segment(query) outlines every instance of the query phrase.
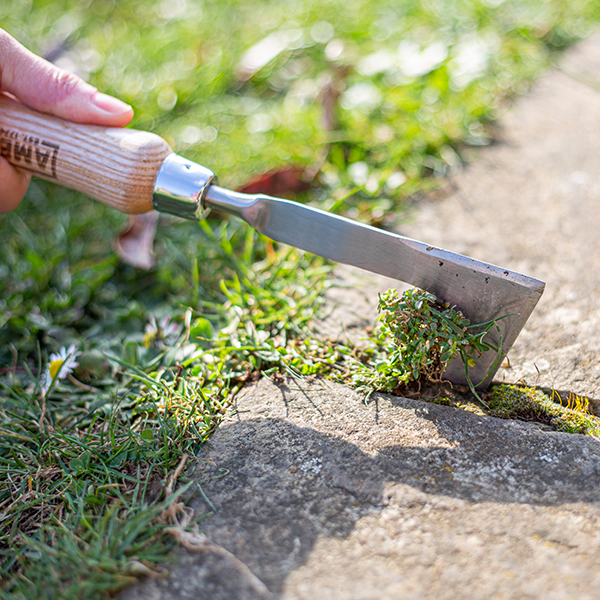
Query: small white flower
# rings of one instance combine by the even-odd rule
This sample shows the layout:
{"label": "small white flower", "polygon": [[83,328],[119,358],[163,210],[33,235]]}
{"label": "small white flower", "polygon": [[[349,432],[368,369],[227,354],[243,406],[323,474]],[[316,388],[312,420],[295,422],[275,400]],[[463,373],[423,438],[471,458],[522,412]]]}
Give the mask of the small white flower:
{"label": "small white flower", "polygon": [[149,347],[154,345],[159,342],[174,343],[180,335],[181,329],[178,324],[170,322],[170,316],[167,315],[157,323],[155,317],[151,316],[150,321],[145,328],[144,346]]}
{"label": "small white flower", "polygon": [[42,394],[46,395],[53,382],[56,378],[62,379],[66,378],[78,365],[76,359],[79,353],[75,344],[71,344],[68,348],[61,347],[58,353],[52,353],[41,379]]}

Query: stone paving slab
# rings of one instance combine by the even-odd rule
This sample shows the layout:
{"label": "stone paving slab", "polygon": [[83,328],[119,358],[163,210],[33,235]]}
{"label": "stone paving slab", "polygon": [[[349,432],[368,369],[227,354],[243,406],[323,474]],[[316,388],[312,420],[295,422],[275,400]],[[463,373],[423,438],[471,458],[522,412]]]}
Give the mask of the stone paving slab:
{"label": "stone paving slab", "polygon": [[[190,505],[200,514],[215,510],[201,525],[213,545],[198,554],[184,553],[184,562],[174,567],[168,580],[149,580],[122,596],[128,600],[189,598],[376,599],[534,598],[583,600],[600,597],[600,445],[594,438],[542,431],[532,424],[487,417],[428,403],[376,394],[366,403],[363,396],[343,386],[321,381],[300,383],[290,379],[277,385],[265,378],[241,397],[235,416],[223,424],[207,444],[194,473],[208,502],[198,492]],[[250,577],[242,573],[240,562],[253,573]]]}
{"label": "stone paving slab", "polygon": [[502,121],[503,142],[481,152],[479,159],[469,165],[455,181],[457,191],[443,202],[426,204],[410,229],[411,234],[432,243],[539,278],[546,282],[546,291],[510,354],[511,368],[500,370],[496,378],[512,382],[520,381],[582,394],[594,399],[600,398],[600,197],[600,92],[560,71],[554,71],[534,84],[529,93],[518,102]]}

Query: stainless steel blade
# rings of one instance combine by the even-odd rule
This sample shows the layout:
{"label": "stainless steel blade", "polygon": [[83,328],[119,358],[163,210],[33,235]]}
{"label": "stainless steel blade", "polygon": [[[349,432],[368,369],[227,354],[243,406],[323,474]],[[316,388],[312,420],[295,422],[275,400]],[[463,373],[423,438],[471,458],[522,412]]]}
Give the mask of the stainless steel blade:
{"label": "stainless steel blade", "polygon": [[[482,323],[503,317],[498,323],[500,333],[493,327],[486,339],[496,345],[501,339],[503,355],[507,353],[536,305],[544,289],[544,283],[536,279],[417,241],[298,203],[261,195],[251,196],[230,191],[212,184],[205,190],[204,203],[206,207],[236,215],[244,220],[259,232],[276,241],[288,244],[335,261],[351,265],[398,280],[431,292],[441,300],[457,307],[473,323]],[[468,371],[472,382],[481,387],[488,385],[499,366],[496,353],[489,351]],[[455,359],[444,372],[447,379],[457,384],[466,383],[465,367],[459,359]]]}

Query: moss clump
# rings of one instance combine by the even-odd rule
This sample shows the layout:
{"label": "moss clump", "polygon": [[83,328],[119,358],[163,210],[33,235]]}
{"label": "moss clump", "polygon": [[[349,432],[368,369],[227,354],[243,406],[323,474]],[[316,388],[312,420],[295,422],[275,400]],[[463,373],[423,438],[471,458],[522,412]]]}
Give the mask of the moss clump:
{"label": "moss clump", "polygon": [[543,392],[535,388],[513,385],[502,384],[494,387],[487,400],[491,415],[499,418],[534,420],[548,423],[555,427],[558,431],[591,435],[600,437],[600,420],[585,410],[568,408],[554,402]]}

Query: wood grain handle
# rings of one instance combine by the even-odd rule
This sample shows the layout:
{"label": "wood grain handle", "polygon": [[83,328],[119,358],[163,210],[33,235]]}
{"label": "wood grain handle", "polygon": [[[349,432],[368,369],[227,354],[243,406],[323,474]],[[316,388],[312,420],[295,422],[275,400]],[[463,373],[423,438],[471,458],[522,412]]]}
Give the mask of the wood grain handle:
{"label": "wood grain handle", "polygon": [[37,176],[79,191],[125,213],[136,214],[152,210],[152,193],[157,173],[164,159],[173,152],[167,143],[157,135],[137,130],[76,124],[48,115],[40,113],[0,94],[0,154],[16,167],[26,170]]}

